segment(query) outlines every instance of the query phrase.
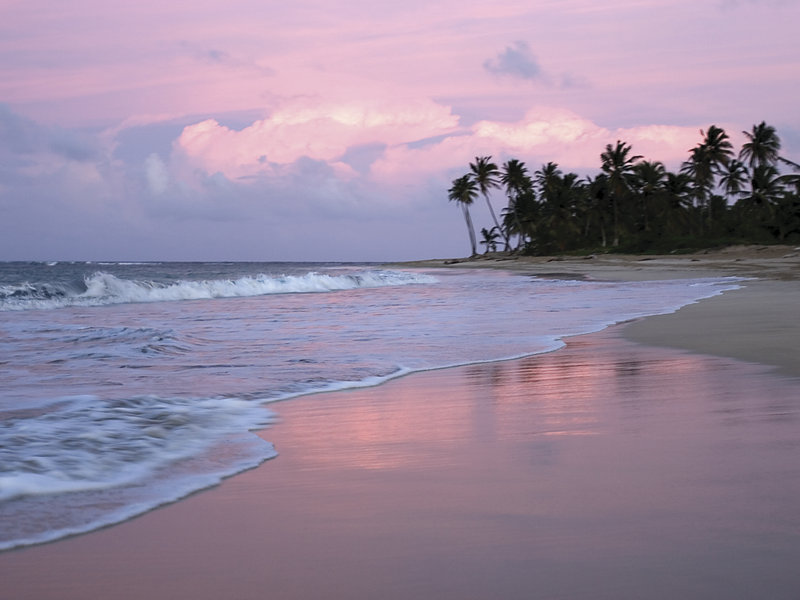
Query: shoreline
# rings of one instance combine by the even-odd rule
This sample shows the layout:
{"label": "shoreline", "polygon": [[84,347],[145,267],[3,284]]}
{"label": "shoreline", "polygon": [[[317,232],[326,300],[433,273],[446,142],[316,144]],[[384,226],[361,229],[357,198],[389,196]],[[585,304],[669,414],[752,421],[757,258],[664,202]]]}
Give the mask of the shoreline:
{"label": "shoreline", "polygon": [[658,255],[596,254],[577,256],[528,256],[497,253],[462,259],[433,259],[391,263],[395,266],[410,268],[483,268],[509,270],[542,277],[577,278],[589,278],[603,280],[623,280],[636,281],[643,280],[721,276],[752,277],[786,280],[800,280],[800,247],[790,246],[762,246],[734,246],[716,250],[706,250],[690,254]]}
{"label": "shoreline", "polygon": [[[270,406],[280,421],[258,434],[276,445],[279,456],[216,486],[117,525],[56,542],[0,553],[0,577],[17,600],[73,600],[94,597],[212,600],[220,597],[310,599],[329,595],[352,598],[468,597],[604,599],[745,598],[749,592],[789,600],[800,586],[794,563],[798,552],[800,470],[794,450],[800,441],[800,407],[793,403],[800,374],[800,336],[795,299],[800,297],[799,258],[760,258],[732,261],[722,274],[751,277],[760,270],[763,277],[667,315],[651,316],[565,340],[565,349],[523,358],[415,373],[376,386],[307,396]],[[721,276],[713,263],[688,259],[618,263],[578,259],[516,264],[512,268],[525,274],[614,279],[629,271],[632,280]]]}
{"label": "shoreline", "polygon": [[719,296],[682,307],[675,313],[648,317],[629,323],[622,332],[627,339],[646,345],[681,349],[704,355],[730,358],[746,362],[765,365],[784,375],[800,377],[800,322],[792,316],[797,310],[797,300],[800,296],[800,282],[760,279],[742,282],[740,289],[727,291]]}
{"label": "shoreline", "polygon": [[771,366],[783,374],[800,376],[800,322],[792,316],[796,310],[796,299],[800,297],[800,248],[792,246],[735,246],[718,250],[708,250],[686,255],[593,255],[573,257],[542,257],[510,256],[497,253],[472,260],[442,259],[397,263],[408,268],[482,268],[506,270],[537,277],[623,281],[637,281],[715,277],[744,277],[739,289],[683,307],[676,313],[646,317],[627,324],[622,332],[626,338],[646,345],[675,348]]}

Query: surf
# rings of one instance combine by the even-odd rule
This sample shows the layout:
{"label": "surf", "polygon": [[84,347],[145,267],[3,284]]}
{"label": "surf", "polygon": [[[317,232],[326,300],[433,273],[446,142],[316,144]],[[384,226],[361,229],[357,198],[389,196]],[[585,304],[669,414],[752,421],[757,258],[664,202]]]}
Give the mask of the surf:
{"label": "surf", "polygon": [[320,293],[393,286],[436,283],[436,278],[426,274],[386,270],[367,270],[351,273],[329,274],[312,271],[301,275],[276,275],[261,274],[244,276],[234,279],[179,280],[168,282],[124,278],[105,271],[98,271],[79,280],[68,283],[24,283],[0,286],[0,310],[52,309],[73,306],[98,306],[114,304],[180,301],[259,296],[277,294]]}

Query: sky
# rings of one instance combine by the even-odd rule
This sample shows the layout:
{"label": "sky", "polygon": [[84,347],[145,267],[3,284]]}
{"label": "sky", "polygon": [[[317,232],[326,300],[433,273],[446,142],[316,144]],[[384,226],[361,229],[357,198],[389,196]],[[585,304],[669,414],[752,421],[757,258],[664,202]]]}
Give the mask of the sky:
{"label": "sky", "polygon": [[[639,154],[677,169],[711,123],[726,129],[737,149],[752,126],[764,120],[778,130],[785,157],[800,161],[800,40],[800,0],[511,0],[493,3],[469,0],[292,0],[141,0],[124,4],[106,0],[0,0],[0,260],[146,260],[381,261],[468,255],[469,243],[460,208],[446,198],[452,180],[466,173],[476,156],[490,156],[498,164],[515,157],[534,171],[550,160],[581,175],[596,174],[605,145],[625,140]],[[488,209],[482,199],[471,208],[477,229],[492,226]],[[491,198],[498,213],[507,202],[499,190]]]}

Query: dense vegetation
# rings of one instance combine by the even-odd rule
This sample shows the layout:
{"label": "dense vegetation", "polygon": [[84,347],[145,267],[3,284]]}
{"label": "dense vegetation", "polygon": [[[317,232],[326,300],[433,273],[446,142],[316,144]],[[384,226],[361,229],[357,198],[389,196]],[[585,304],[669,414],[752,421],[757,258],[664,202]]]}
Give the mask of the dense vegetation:
{"label": "dense vegetation", "polygon": [[[532,254],[597,251],[642,252],[665,252],[696,249],[735,243],[800,243],[800,165],[780,156],[781,143],[775,129],[763,122],[744,132],[746,140],[737,155],[725,130],[714,125],[701,132],[702,141],[689,151],[689,156],[677,172],[669,172],[662,163],[634,155],[631,146],[621,141],[607,146],[600,156],[601,172],[585,179],[574,173],[563,173],[557,164],[549,162],[531,175],[523,162],[511,158],[499,168],[488,156],[476,158],[468,174],[454,180],[447,196],[462,207],[474,256],[479,251],[468,207],[481,195],[487,203],[495,226],[481,231],[486,251],[502,248]],[[490,191],[503,188],[508,202],[498,219],[490,200]]]}

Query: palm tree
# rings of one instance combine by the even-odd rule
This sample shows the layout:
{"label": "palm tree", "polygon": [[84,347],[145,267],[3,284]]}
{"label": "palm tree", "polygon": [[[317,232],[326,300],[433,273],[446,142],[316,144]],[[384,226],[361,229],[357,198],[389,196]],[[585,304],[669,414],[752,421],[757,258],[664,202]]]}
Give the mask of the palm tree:
{"label": "palm tree", "polygon": [[667,230],[676,233],[688,233],[694,193],[692,185],[692,178],[686,173],[682,172],[678,173],[668,172],[664,184],[667,207],[665,226]]}
{"label": "palm tree", "polygon": [[536,236],[536,228],[541,212],[541,204],[537,199],[534,189],[530,187],[517,196],[514,201],[513,212],[507,208],[504,212],[504,225],[509,233],[516,233],[518,236],[518,249],[524,244],[530,246]]}
{"label": "palm tree", "polygon": [[448,191],[448,197],[450,201],[455,201],[461,206],[468,231],[471,247],[471,256],[477,255],[477,243],[474,229],[469,211],[469,207],[474,201],[477,196],[477,189],[476,184],[470,175],[465,175],[452,181],[452,186]]}
{"label": "palm tree", "polygon": [[680,171],[690,177],[694,185],[693,188],[697,203],[701,207],[705,205],[713,187],[713,171],[707,147],[700,144],[690,150],[690,158],[682,164]]}
{"label": "palm tree", "polygon": [[496,251],[497,245],[497,240],[499,236],[496,227],[492,227],[491,230],[487,230],[485,227],[481,229],[481,233],[483,237],[481,244],[485,245],[485,250],[484,254],[486,254],[490,251]]}
{"label": "palm tree", "polygon": [[781,143],[774,127],[768,125],[763,121],[758,125],[754,125],[751,132],[743,131],[748,140],[742,147],[739,156],[739,160],[748,164],[751,170],[760,165],[773,165],[779,160],[779,152],[781,148]]}
{"label": "palm tree", "polygon": [[722,170],[720,180],[720,185],[729,198],[740,195],[743,191],[744,187],[748,180],[748,174],[746,166],[740,160],[732,159],[727,164]]}
{"label": "palm tree", "polygon": [[528,174],[528,170],[524,163],[516,159],[509,159],[503,166],[503,171],[500,179],[502,184],[505,186],[508,199],[508,203],[505,215],[511,215],[513,227],[509,227],[509,223],[504,223],[504,228],[507,233],[513,230],[518,234],[518,247],[521,245],[523,236],[519,210],[517,207],[518,201],[521,196],[532,189],[532,182]]}
{"label": "palm tree", "polygon": [[749,200],[752,204],[759,206],[768,206],[774,203],[779,195],[784,191],[783,184],[786,176],[781,176],[776,167],[768,164],[758,164],[753,171],[751,179],[751,194]]}
{"label": "palm tree", "polygon": [[488,191],[493,188],[499,188],[500,184],[498,180],[499,170],[496,164],[491,161],[491,156],[476,157],[474,163],[470,163],[471,173],[478,188],[485,199],[491,215],[496,227],[502,233],[506,246],[507,251],[509,247],[509,239],[507,234],[501,227],[489,198]]}
{"label": "palm tree", "polygon": [[540,190],[542,204],[539,239],[544,241],[544,246],[562,251],[576,244],[580,230],[577,218],[578,208],[584,194],[584,186],[575,173],[569,173],[563,176],[557,165],[551,162],[545,165],[533,175]]}
{"label": "palm tree", "polygon": [[727,164],[733,155],[733,148],[728,135],[723,129],[715,125],[711,125],[706,133],[701,130],[701,136],[705,136],[702,143],[707,149],[707,156],[715,171],[718,172],[723,165]]}
{"label": "palm tree", "polygon": [[635,162],[641,159],[640,155],[630,156],[631,146],[618,140],[615,146],[607,143],[605,151],[601,154],[602,170],[606,172],[609,196],[612,205],[614,234],[613,245],[618,247],[620,236],[620,226],[619,219],[620,205],[630,193],[630,182]]}
{"label": "palm tree", "polygon": [[562,174],[557,163],[549,162],[534,173],[534,181],[541,195],[545,196],[552,193],[553,189],[557,186]]}
{"label": "palm tree", "polygon": [[723,129],[715,125],[711,125],[707,132],[700,131],[703,141],[690,151],[690,158],[681,169],[693,177],[699,205],[706,207],[708,223],[712,222],[712,214],[710,198],[716,183],[716,177],[729,162],[734,153],[727,134]]}
{"label": "palm tree", "polygon": [[651,205],[659,196],[663,192],[666,175],[666,171],[664,165],[659,161],[642,161],[634,165],[634,183],[639,197],[643,231],[650,231],[650,223],[649,214],[654,209]]}
{"label": "palm tree", "polygon": [[604,249],[607,245],[607,226],[608,216],[610,212],[608,209],[608,179],[605,174],[601,173],[593,178],[588,177],[586,181],[586,208],[585,212],[586,220],[584,228],[584,237],[589,239],[590,231],[592,223],[596,221],[600,234],[600,243]]}

